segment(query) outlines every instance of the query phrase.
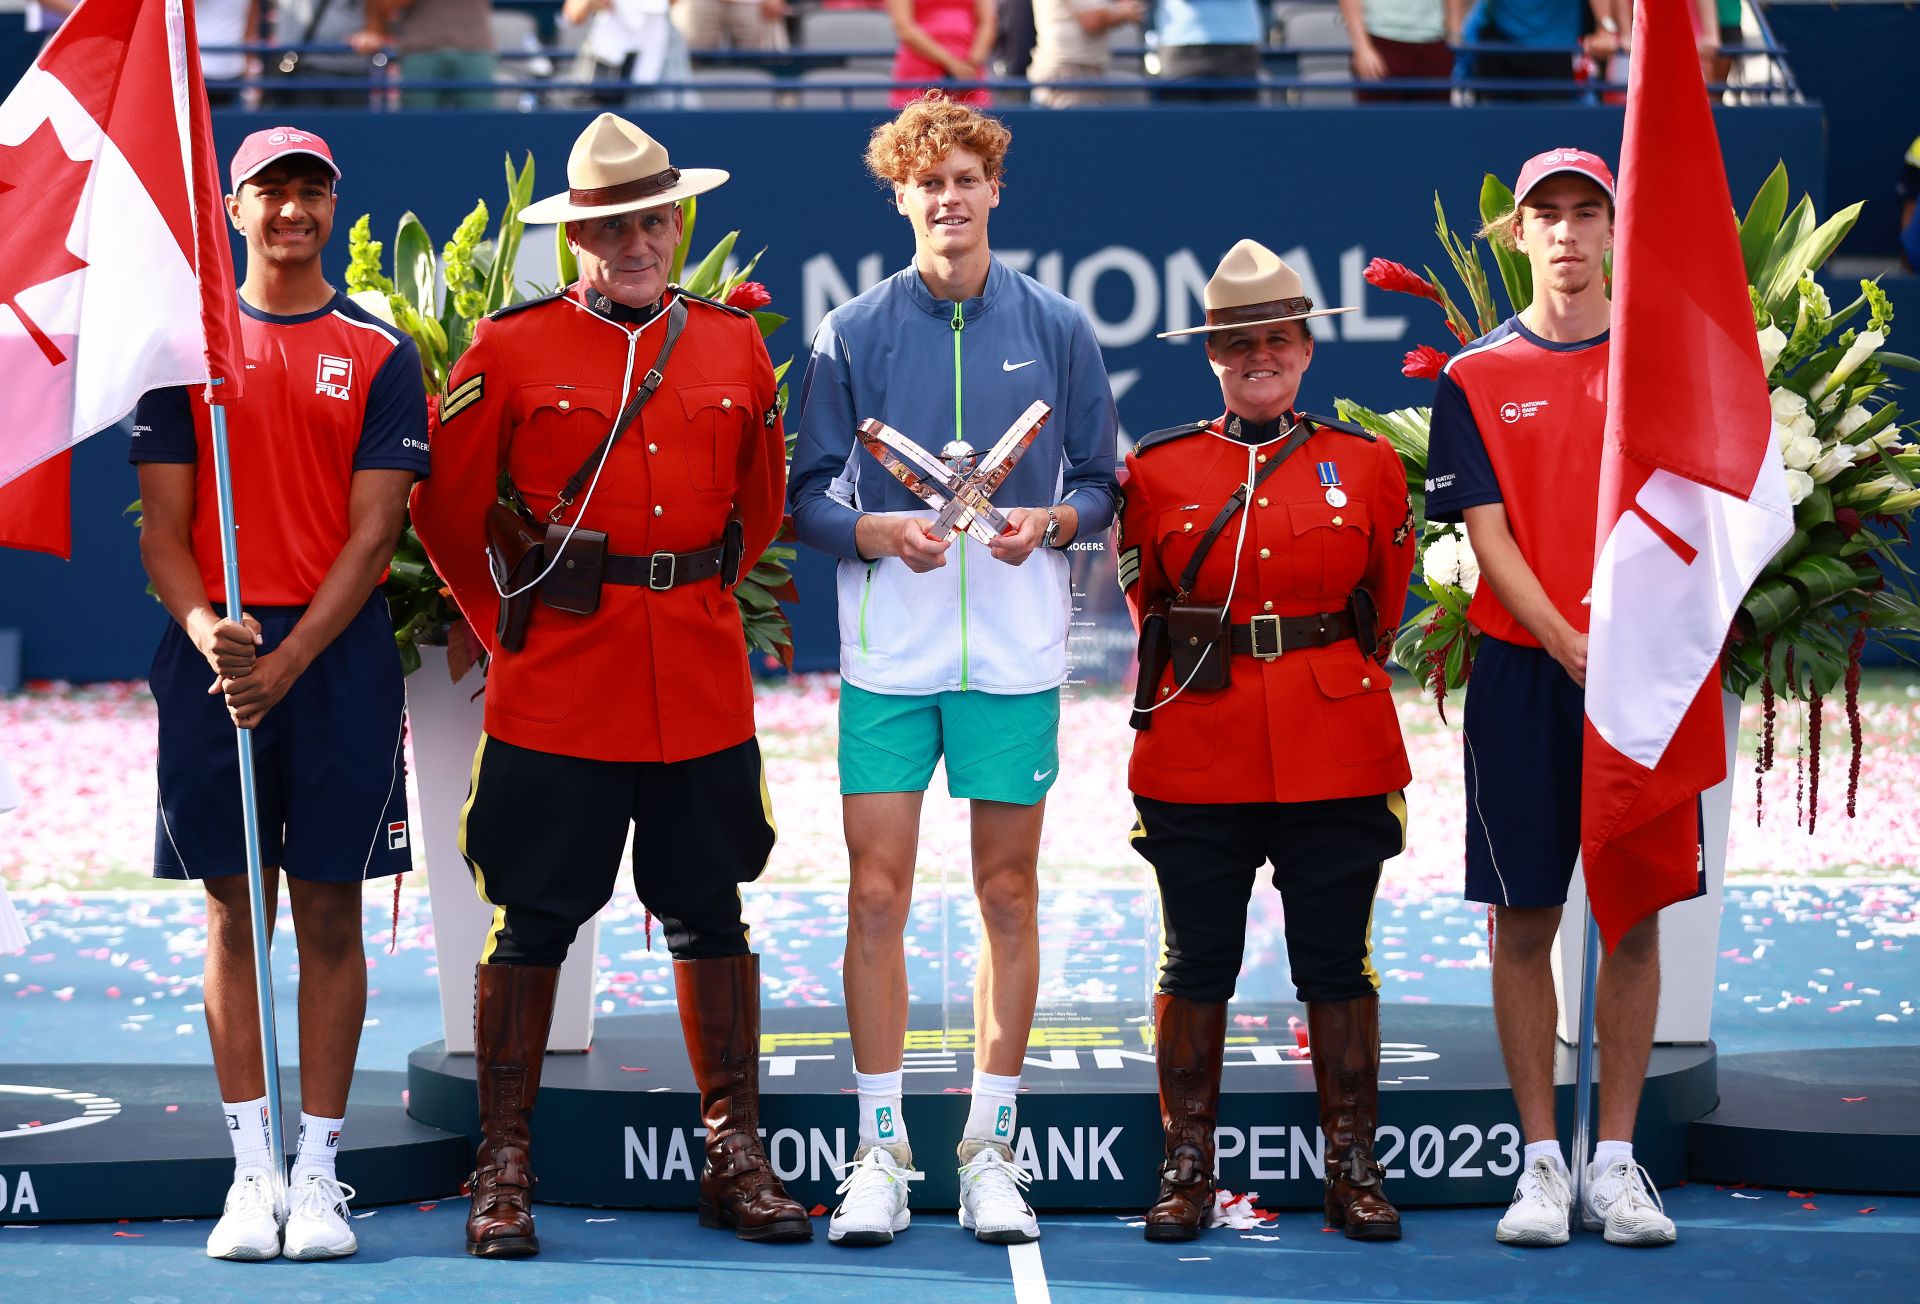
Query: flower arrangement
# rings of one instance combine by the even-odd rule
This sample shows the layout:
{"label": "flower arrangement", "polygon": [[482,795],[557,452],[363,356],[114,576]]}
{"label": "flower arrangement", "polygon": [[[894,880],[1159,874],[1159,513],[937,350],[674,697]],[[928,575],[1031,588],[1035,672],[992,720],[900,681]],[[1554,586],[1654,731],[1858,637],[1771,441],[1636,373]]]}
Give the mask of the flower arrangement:
{"label": "flower arrangement", "polygon": [[[482,200],[462,219],[436,261],[432,239],[414,213],[403,214],[394,236],[390,270],[383,269],[384,243],[371,238],[369,217],[363,214],[350,230],[346,282],[350,297],[368,310],[406,331],[418,345],[429,402],[437,403],[480,318],[521,298],[514,274],[524,229],[517,215],[532,199],[534,167],[531,155],[519,170],[506,160],[507,198],[493,237],[486,238],[489,210]],[[464,620],[409,523],[403,531],[384,587],[404,668],[409,674],[420,666],[419,644],[444,642],[455,682],[484,658],[484,646]],[[785,532],[741,577],[735,590],[748,646],[792,668],[792,627],[780,603],[798,600],[789,566],[796,554]],[[765,310],[772,300],[764,284],[748,279],[760,255],[731,273],[727,267],[740,233],[730,231],[686,274],[697,200],[683,200],[684,228],[669,279],[691,293],[745,309],[753,315],[764,339],[787,321],[783,315]],[[561,284],[576,281],[579,271],[562,227],[555,227]],[[779,407],[784,412],[789,396],[784,378],[791,360],[775,368]],[[786,453],[791,457],[793,437],[789,432]]]}
{"label": "flower arrangement", "polygon": [[[1905,440],[1888,372],[1920,369],[1920,361],[1885,349],[1893,321],[1890,301],[1874,281],[1861,281],[1859,298],[1836,311],[1814,275],[1852,227],[1863,205],[1856,203],[1820,222],[1808,197],[1788,212],[1788,173],[1777,165],[1738,224],[1763,367],[1767,370],[1776,435],[1795,513],[1795,531],[1745,596],[1721,667],[1724,687],[1741,696],[1760,686],[1764,725],[1756,760],[1756,781],[1772,767],[1777,697],[1805,702],[1808,715],[1807,826],[1817,819],[1820,717],[1827,698],[1843,690],[1852,743],[1847,806],[1854,813],[1862,741],[1857,702],[1861,656],[1870,641],[1889,646],[1908,660],[1920,636],[1920,598],[1913,571],[1897,553],[1920,503],[1920,449]],[[1479,633],[1466,618],[1479,573],[1461,527],[1428,522],[1423,528],[1414,594],[1426,604],[1401,630],[1393,654],[1440,703],[1468,679]],[[1436,194],[1436,229],[1472,316],[1434,273],[1375,258],[1364,276],[1375,287],[1427,299],[1442,310],[1448,330],[1463,345],[1532,303],[1531,270],[1522,254],[1489,241],[1510,312],[1501,310],[1480,250],[1453,233]],[[1343,398],[1338,414],[1389,440],[1400,454],[1422,519],[1430,409],[1377,413]],[[1479,194],[1482,220],[1490,224],[1513,211],[1513,193],[1489,174]],[[1403,375],[1436,378],[1450,355],[1424,343],[1405,354]]]}

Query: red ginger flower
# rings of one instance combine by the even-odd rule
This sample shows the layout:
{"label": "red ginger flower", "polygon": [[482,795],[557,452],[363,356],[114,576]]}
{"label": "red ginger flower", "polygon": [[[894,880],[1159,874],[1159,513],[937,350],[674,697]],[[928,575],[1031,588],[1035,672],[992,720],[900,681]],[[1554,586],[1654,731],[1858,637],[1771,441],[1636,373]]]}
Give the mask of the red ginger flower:
{"label": "red ginger flower", "polygon": [[1447,353],[1423,344],[1408,352],[1404,358],[1402,375],[1414,379],[1434,379],[1440,376],[1450,357]]}
{"label": "red ginger flower", "polygon": [[752,281],[746,281],[737,286],[728,294],[726,302],[731,306],[747,310],[755,310],[764,308],[771,303],[771,295],[763,283]]}
{"label": "red ginger flower", "polygon": [[1375,256],[1362,273],[1367,283],[1383,290],[1411,294],[1441,303],[1441,295],[1434,285],[1402,264]]}

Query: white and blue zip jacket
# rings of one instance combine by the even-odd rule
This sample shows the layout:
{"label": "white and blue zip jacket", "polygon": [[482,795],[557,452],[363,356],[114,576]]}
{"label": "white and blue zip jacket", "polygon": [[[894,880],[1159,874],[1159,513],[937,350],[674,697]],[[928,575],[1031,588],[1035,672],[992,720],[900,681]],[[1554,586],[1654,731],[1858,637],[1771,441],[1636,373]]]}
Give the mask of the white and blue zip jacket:
{"label": "white and blue zip jacket", "polygon": [[915,575],[897,556],[868,561],[857,553],[854,526],[864,513],[933,517],[933,511],[889,474],[856,439],[859,420],[878,418],[934,454],[957,437],[984,454],[1036,398],[1052,405],[1052,416],[992,499],[1000,509],[1069,503],[1079,515],[1078,539],[1094,539],[1108,528],[1114,516],[1117,415],[1103,362],[1089,322],[1075,303],[993,259],[982,295],[959,304],[935,298],[911,265],[826,315],[816,333],[796,409],[797,435],[789,482],[789,508],[799,540],[836,558],[842,675],[859,688],[898,695],[967,690],[1009,694],[1042,691],[1064,682],[1071,597],[1067,556],[1038,549],[1021,567],[1006,565],[965,535],[956,535],[945,567]]}

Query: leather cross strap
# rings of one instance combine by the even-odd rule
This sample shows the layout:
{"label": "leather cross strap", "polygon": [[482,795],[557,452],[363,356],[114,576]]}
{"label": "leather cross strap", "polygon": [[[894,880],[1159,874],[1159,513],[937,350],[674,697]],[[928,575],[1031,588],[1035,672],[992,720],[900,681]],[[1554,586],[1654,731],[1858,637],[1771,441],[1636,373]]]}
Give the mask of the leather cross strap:
{"label": "leather cross strap", "polygon": [[1328,645],[1355,636],[1349,612],[1343,611],[1296,617],[1264,615],[1254,617],[1249,623],[1230,625],[1231,650],[1235,654],[1252,656],[1265,660],[1276,659],[1284,652]]}
{"label": "leather cross strap", "polygon": [[648,555],[607,554],[601,578],[606,583],[646,587],[656,591],[662,591],[722,574],[725,551],[725,543],[718,543],[707,548],[685,553],[658,552]]}
{"label": "leather cross strap", "polygon": [[614,444],[630,426],[664,380],[664,369],[683,330],[688,316],[685,297],[677,296],[668,311],[664,337],[657,357],[632,397],[623,408],[610,432],[588,456],[560,491],[555,505],[548,515],[548,522],[557,524],[599,466]]}
{"label": "leather cross strap", "polygon": [[[1212,547],[1230,520],[1245,503],[1249,495],[1249,485],[1242,482],[1228,499],[1201,539],[1177,584],[1176,601],[1184,602],[1192,591],[1202,566]],[[1305,419],[1300,419],[1252,482],[1251,488],[1256,489],[1278,470],[1281,464],[1311,438],[1312,428]]]}

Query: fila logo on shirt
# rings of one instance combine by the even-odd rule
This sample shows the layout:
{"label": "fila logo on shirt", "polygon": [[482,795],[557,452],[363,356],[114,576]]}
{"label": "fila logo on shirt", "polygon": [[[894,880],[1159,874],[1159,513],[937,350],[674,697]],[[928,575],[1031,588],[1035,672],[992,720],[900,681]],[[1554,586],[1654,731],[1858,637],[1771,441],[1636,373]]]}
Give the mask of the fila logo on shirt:
{"label": "fila logo on shirt", "polygon": [[1503,422],[1513,424],[1524,418],[1531,418],[1548,406],[1548,400],[1532,400],[1534,401],[1511,402],[1504,403],[1498,412]]}
{"label": "fila logo on shirt", "polygon": [[395,821],[388,824],[387,829],[389,849],[403,849],[408,847],[407,826],[405,821]]}
{"label": "fila logo on shirt", "polygon": [[343,400],[349,399],[352,374],[352,363],[350,359],[322,354],[318,356],[316,384],[316,394]]}

